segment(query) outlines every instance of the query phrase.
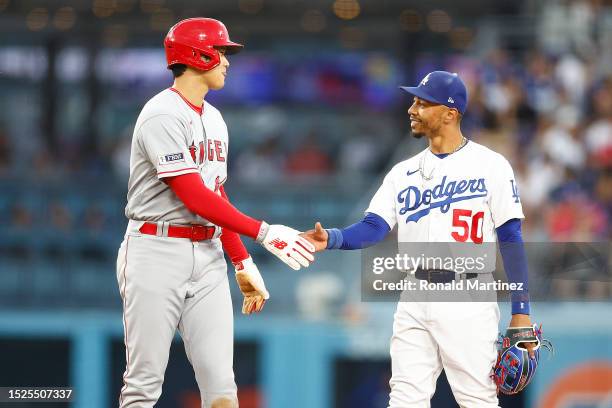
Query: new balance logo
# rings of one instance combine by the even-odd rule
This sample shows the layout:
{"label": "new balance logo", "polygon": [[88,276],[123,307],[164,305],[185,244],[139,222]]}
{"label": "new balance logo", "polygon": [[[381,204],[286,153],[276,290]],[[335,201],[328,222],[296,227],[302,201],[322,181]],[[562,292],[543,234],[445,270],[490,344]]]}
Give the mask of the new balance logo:
{"label": "new balance logo", "polygon": [[278,238],[277,238],[273,240],[269,243],[271,244],[276,248],[280,250],[282,250],[286,248],[288,244],[286,243],[288,242],[283,241]]}

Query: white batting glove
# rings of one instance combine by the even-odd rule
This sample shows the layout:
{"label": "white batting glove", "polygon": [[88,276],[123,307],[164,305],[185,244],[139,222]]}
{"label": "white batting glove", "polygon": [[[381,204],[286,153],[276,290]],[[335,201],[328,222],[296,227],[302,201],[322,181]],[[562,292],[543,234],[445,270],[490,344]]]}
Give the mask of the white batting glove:
{"label": "white batting glove", "polygon": [[242,313],[245,314],[250,314],[254,312],[259,312],[263,309],[265,302],[270,296],[267,290],[263,279],[257,267],[250,256],[249,258],[235,264],[236,280],[242,293],[244,298],[243,300]]}
{"label": "white batting glove", "polygon": [[299,270],[302,266],[306,268],[314,261],[314,257],[315,247],[303,237],[299,236],[300,232],[292,228],[282,225],[269,225],[263,222],[256,240],[266,249],[295,270]]}

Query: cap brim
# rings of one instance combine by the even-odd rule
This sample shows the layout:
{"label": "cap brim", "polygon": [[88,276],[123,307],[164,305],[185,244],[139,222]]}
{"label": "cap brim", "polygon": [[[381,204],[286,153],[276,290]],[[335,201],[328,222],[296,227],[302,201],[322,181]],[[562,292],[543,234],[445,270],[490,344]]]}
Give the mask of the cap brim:
{"label": "cap brim", "polygon": [[432,103],[439,104],[443,104],[425,92],[421,88],[417,87],[413,87],[401,86],[399,88],[414,96],[418,97]]}
{"label": "cap brim", "polygon": [[239,52],[245,47],[241,44],[235,43],[230,41],[225,44],[221,45],[217,45],[214,47],[225,47],[226,49],[226,55],[230,55],[235,54]]}

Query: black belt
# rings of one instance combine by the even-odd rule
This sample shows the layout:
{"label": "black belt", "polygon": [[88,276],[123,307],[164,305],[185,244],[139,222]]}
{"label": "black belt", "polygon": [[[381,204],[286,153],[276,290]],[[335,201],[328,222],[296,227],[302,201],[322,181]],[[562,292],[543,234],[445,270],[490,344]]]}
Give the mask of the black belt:
{"label": "black belt", "polygon": [[454,271],[437,269],[430,269],[426,270],[422,269],[417,269],[414,275],[416,279],[424,280],[430,283],[448,283],[460,278],[469,279],[474,279],[479,275],[476,273],[465,273],[459,274]]}

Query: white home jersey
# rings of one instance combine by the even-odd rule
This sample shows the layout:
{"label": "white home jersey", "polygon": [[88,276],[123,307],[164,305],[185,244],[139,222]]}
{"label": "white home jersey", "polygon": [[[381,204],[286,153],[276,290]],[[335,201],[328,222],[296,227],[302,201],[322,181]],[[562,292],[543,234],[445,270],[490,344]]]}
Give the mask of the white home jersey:
{"label": "white home jersey", "polygon": [[178,92],[171,88],[161,92],[148,101],[141,112],[136,123],[132,142],[126,213],[129,219],[140,221],[163,221],[179,224],[190,224],[213,225],[209,222],[189,211],[163,180],[166,177],[176,176],[189,173],[199,173],[205,185],[217,193],[227,178],[228,136],[227,127],[219,111],[205,101],[201,116],[197,108],[184,99]]}
{"label": "white home jersey", "polygon": [[477,143],[470,141],[458,151],[443,158],[439,158],[428,149],[394,166],[384,179],[383,183],[374,196],[366,212],[374,213],[382,217],[389,225],[391,229],[398,224],[398,242],[468,242],[479,243],[496,241],[495,229],[511,219],[524,217],[516,183],[512,169],[508,161],[501,155]]}

